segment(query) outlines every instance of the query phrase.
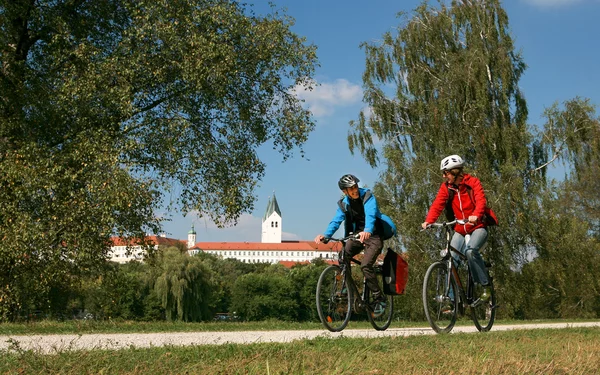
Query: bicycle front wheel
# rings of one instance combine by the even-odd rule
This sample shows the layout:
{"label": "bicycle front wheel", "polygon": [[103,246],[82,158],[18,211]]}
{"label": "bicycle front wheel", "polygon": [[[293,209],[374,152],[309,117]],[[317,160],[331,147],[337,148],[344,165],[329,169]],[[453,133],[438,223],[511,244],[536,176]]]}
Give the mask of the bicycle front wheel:
{"label": "bicycle front wheel", "polygon": [[344,329],[348,324],[351,314],[352,289],[348,287],[341,269],[338,265],[333,265],[326,268],[322,273],[318,281],[316,293],[316,303],[318,314],[323,325],[329,330],[333,332],[338,332]]}
{"label": "bicycle front wheel", "polygon": [[[447,333],[451,331],[455,324],[457,317],[457,308],[456,303],[459,299],[455,280],[449,276],[446,263],[440,262],[434,262],[428,269],[425,275],[423,286],[423,304],[426,317],[431,327],[438,333]],[[449,281],[450,283],[449,288],[447,288]]]}
{"label": "bicycle front wheel", "polygon": [[[392,321],[393,317],[393,295],[386,295],[386,302],[384,307],[383,305],[375,312],[371,309],[374,304],[372,294],[369,290],[367,293],[367,303],[368,305],[367,310],[368,318],[372,326],[377,330],[383,331],[387,329],[390,325]],[[383,275],[381,272],[377,272],[377,277],[380,288],[382,287],[383,283]]]}
{"label": "bicycle front wheel", "polygon": [[479,296],[482,294],[483,288],[480,284],[473,283],[472,287],[473,293],[473,299],[475,300],[471,305],[471,313],[472,319],[477,329],[481,332],[488,332],[492,327],[495,319],[496,311],[496,297],[492,282],[488,287],[491,295],[487,302],[482,302]]}

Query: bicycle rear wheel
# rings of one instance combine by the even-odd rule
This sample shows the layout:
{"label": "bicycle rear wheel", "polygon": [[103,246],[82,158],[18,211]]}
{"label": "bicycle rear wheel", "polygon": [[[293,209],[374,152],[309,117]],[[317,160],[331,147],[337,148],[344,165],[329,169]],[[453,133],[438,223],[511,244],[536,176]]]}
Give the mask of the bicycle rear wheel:
{"label": "bicycle rear wheel", "polygon": [[[393,317],[393,295],[386,295],[386,303],[385,307],[381,313],[379,310],[377,315],[372,310],[371,305],[372,307],[374,302],[370,290],[367,293],[367,305],[368,303],[367,312],[368,318],[372,326],[377,330],[383,331],[387,329],[390,325],[392,321]],[[376,273],[380,289],[383,284],[383,275],[380,271]]]}
{"label": "bicycle rear wheel", "polygon": [[347,287],[347,283],[338,265],[333,265],[326,268],[322,273],[318,281],[316,293],[316,303],[318,314],[323,325],[329,330],[333,332],[338,332],[344,329],[348,324],[351,314],[351,302],[353,299],[351,288]]}
{"label": "bicycle rear wheel", "polygon": [[474,283],[471,287],[473,291],[473,299],[474,301],[471,305],[471,313],[472,319],[477,329],[481,332],[488,332],[492,327],[495,319],[496,311],[496,296],[492,282],[488,287],[491,293],[490,299],[486,302],[482,302],[479,298],[483,290],[482,286]]}
{"label": "bicycle rear wheel", "polygon": [[[459,301],[455,279],[449,276],[446,263],[442,262],[434,262],[428,269],[425,275],[423,287],[423,304],[426,317],[431,327],[438,333],[446,333],[451,331],[455,324],[457,317],[457,307],[455,302]],[[450,280],[450,287],[446,294],[446,287]]]}

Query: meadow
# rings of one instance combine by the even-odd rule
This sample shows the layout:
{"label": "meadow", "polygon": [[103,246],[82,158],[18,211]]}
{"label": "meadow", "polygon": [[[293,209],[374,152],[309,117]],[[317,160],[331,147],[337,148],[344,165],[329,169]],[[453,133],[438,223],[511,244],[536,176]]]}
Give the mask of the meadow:
{"label": "meadow", "polygon": [[[15,345],[1,354],[0,374],[263,374],[522,374],[595,374],[600,372],[600,328],[569,328],[514,331],[501,331],[478,334],[455,333],[448,335],[415,336],[407,337],[314,339],[282,343],[240,345],[235,344],[180,347],[172,346],[115,350],[63,351],[53,355],[43,355],[30,350],[24,350]],[[86,330],[96,332],[133,332],[129,329],[159,332],[190,330],[227,330],[237,326],[238,330],[319,329],[318,325],[294,324],[280,322],[244,323],[222,323],[190,325],[185,324],[157,325],[134,323],[109,325],[105,323],[80,322]],[[65,323],[41,323],[34,325],[22,325],[21,331],[38,332],[43,326],[48,332],[63,325],[62,333],[67,333],[69,325]],[[15,332],[15,328],[0,324],[0,334],[6,334],[10,330]],[[361,322],[351,328],[361,328]]]}

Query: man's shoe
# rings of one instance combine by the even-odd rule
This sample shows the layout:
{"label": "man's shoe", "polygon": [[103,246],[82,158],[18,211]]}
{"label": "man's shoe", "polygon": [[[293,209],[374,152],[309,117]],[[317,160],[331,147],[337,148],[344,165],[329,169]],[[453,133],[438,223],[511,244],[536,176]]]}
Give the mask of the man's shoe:
{"label": "man's shoe", "polygon": [[491,296],[491,291],[490,293],[489,287],[485,286],[487,287],[483,287],[483,291],[481,295],[480,296],[480,300],[483,302],[488,302]]}
{"label": "man's shoe", "polygon": [[337,296],[341,298],[347,298],[348,294],[348,291],[346,287],[345,287],[339,292],[337,292]]}
{"label": "man's shoe", "polygon": [[378,301],[373,304],[373,308],[372,317],[375,318],[381,317],[385,312],[386,306],[386,302],[382,301]]}

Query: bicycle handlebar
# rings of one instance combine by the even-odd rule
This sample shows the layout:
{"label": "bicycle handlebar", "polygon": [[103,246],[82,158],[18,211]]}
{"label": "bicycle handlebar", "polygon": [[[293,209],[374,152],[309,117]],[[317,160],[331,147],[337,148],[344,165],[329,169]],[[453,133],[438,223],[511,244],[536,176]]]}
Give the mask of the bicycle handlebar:
{"label": "bicycle handlebar", "polygon": [[464,225],[469,223],[468,220],[464,220],[456,219],[455,220],[448,222],[438,223],[434,223],[428,224],[426,228],[421,230],[423,230],[428,229],[432,227],[448,227],[453,225],[458,224]]}
{"label": "bicycle handlebar", "polygon": [[326,238],[325,236],[321,242],[325,244],[326,244],[330,241],[342,242],[346,242],[347,240],[354,239],[359,239],[361,235],[357,234],[349,234],[351,235],[341,238],[332,238],[334,237]]}

